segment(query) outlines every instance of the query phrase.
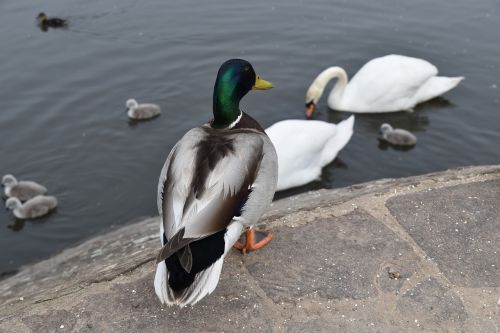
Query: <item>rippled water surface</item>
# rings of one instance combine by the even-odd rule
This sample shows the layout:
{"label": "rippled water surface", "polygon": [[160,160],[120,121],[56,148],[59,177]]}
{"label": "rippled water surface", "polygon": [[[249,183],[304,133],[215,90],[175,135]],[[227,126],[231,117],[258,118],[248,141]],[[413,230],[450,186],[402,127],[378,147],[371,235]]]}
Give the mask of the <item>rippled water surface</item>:
{"label": "rippled water surface", "polygon": [[[368,59],[392,53],[421,57],[435,64],[443,75],[464,75],[467,79],[443,98],[424,104],[411,113],[403,112],[378,115],[356,115],[354,137],[335,162],[325,168],[321,181],[277,196],[324,187],[333,188],[384,177],[406,176],[471,164],[500,163],[500,69],[500,4],[497,0],[417,1],[364,0],[344,1],[319,0],[311,1],[278,0],[274,1],[190,1],[77,0],[32,1],[2,1],[2,28],[0,32],[0,102],[0,173],[10,173],[45,184],[60,201],[60,208],[49,217],[27,222],[16,221],[7,211],[0,213],[0,271],[4,275],[21,265],[50,255],[91,236],[141,217],[156,214],[156,184],[160,169],[169,150],[186,130],[211,118],[212,89],[218,66],[228,58],[241,57],[250,61],[261,76],[275,83],[275,90],[250,93],[243,101],[243,108],[266,127],[279,120],[303,117],[305,92],[312,79],[323,69],[332,65],[343,66],[351,77]],[[377,130],[383,121],[412,131],[420,138],[417,146],[408,152],[378,147]],[[129,123],[125,113],[125,100],[132,97],[161,104],[164,113],[158,118],[144,123]],[[69,18],[70,28],[41,32],[34,23],[39,11]],[[336,123],[350,115],[328,110],[326,98],[319,103],[317,118]]]}

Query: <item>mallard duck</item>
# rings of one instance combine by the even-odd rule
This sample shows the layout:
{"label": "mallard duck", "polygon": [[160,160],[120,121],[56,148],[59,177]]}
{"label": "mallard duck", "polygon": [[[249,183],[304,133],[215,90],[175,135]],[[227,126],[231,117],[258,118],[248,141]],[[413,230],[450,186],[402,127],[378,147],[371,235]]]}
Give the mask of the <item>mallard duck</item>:
{"label": "mallard duck", "polygon": [[48,18],[46,14],[42,12],[40,13],[39,13],[37,17],[37,21],[41,29],[45,31],[50,27],[52,28],[56,28],[67,27],[67,21],[63,19],[54,17],[52,18]]}
{"label": "mallard duck", "polygon": [[144,120],[152,118],[160,115],[161,111],[160,106],[155,104],[147,103],[143,103],[139,104],[135,99],[130,99],[126,101],[126,105],[128,109],[127,114],[130,119],[139,120]]}
{"label": "mallard duck", "polygon": [[327,122],[315,120],[286,120],[278,122],[274,124],[265,130],[274,145],[277,152],[279,169],[278,176],[277,191],[299,186],[306,184],[319,178],[322,168],[334,160],[338,153],[349,141],[353,133],[354,116],[351,116],[347,119],[342,121],[338,124],[332,124]]}
{"label": "mallard duck", "polygon": [[7,199],[6,204],[6,208],[13,211],[13,213],[17,218],[22,219],[30,219],[40,217],[49,213],[49,212],[57,207],[57,200],[55,197],[51,196],[38,195],[30,199],[23,204],[22,204],[18,198],[12,197]]}
{"label": "mallard duck", "polygon": [[233,59],[223,63],[218,72],[213,93],[213,120],[187,132],[173,148],[168,156],[161,172],[158,187],[158,208],[162,221],[160,228],[162,247],[157,258],[157,268],[154,283],[156,293],[162,303],[181,306],[193,305],[214,290],[218,283],[224,258],[246,228],[247,242],[237,246],[244,251],[257,249],[268,243],[272,238],[269,233],[262,241],[255,243],[255,236],[252,228],[271,202],[275,191],[277,179],[277,156],[273,145],[258,122],[239,109],[239,101],[251,90],[271,89],[272,84],[258,77],[251,64],[242,59]]}
{"label": "mallard duck", "polygon": [[404,110],[411,110],[416,104],[421,103],[436,97],[454,88],[465,77],[445,77],[437,76],[438,70],[434,65],[422,59],[398,55],[389,55],[373,59],[364,65],[349,82],[346,72],[340,67],[329,67],[317,76],[309,88],[306,95],[306,116],[311,118],[316,105],[329,81],[336,77],[337,81],[328,98],[328,104],[331,109],[359,113],[369,113],[392,112]]}
{"label": "mallard duck", "polygon": [[32,198],[37,195],[42,195],[47,193],[47,188],[33,181],[18,181],[12,174],[7,174],[2,177],[2,186],[4,186],[4,192],[7,197],[15,197],[22,201],[25,201]]}
{"label": "mallard duck", "polygon": [[396,146],[412,146],[416,144],[417,140],[416,136],[410,132],[406,130],[397,128],[394,130],[390,124],[385,123],[381,125],[380,130],[381,135],[380,139],[389,143]]}

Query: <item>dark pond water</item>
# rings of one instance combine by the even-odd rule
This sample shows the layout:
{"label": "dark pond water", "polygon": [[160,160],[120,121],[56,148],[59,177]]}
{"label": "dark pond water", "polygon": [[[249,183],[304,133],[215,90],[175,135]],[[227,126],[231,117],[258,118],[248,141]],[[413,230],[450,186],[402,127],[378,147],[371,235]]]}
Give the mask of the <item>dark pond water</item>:
{"label": "dark pond water", "polygon": [[[45,184],[60,200],[60,208],[49,217],[22,223],[3,210],[0,214],[0,272],[12,271],[21,265],[50,255],[93,235],[142,217],[156,214],[156,187],[158,174],[168,152],[186,130],[211,118],[212,87],[218,67],[228,58],[241,57],[250,61],[261,76],[275,83],[275,89],[267,92],[251,93],[243,100],[243,107],[266,127],[279,120],[303,117],[305,92],[311,81],[322,69],[332,65],[343,66],[351,76],[369,59],[391,53],[405,54],[426,59],[435,64],[443,75],[464,75],[467,79],[446,96],[421,106],[415,112],[356,116],[355,134],[337,160],[324,169],[322,180],[278,196],[324,187],[333,188],[384,177],[406,176],[471,164],[500,163],[500,78],[500,2],[496,0],[417,1],[365,0],[343,1],[320,0],[210,1],[69,0],[39,1],[1,1],[0,60],[0,174],[10,173]],[[415,132],[419,139],[418,146],[408,151],[380,148],[376,138],[378,127],[383,121]],[[124,110],[125,99],[132,98],[161,104],[164,113],[155,120],[137,124],[128,122]],[[68,30],[40,31],[35,24],[35,16],[41,11],[70,19]],[[328,110],[325,97],[319,105],[318,118],[336,123],[350,114]]]}

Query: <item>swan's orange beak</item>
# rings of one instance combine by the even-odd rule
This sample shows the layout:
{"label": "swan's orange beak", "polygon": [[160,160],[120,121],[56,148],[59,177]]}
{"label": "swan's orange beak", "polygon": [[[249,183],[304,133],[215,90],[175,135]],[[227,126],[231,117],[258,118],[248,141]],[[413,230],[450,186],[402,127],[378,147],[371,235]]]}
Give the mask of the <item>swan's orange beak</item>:
{"label": "swan's orange beak", "polygon": [[312,118],[312,116],[315,110],[316,105],[315,105],[314,101],[312,101],[306,104],[306,118],[308,119]]}

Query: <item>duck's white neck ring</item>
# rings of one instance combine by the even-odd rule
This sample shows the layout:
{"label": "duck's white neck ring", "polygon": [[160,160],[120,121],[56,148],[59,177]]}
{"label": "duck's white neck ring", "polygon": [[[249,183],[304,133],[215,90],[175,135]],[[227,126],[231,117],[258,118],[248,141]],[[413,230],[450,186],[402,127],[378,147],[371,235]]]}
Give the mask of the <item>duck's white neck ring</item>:
{"label": "duck's white neck ring", "polygon": [[242,117],[242,113],[240,110],[240,113],[236,120],[229,125],[228,128],[232,128],[238,124]]}

